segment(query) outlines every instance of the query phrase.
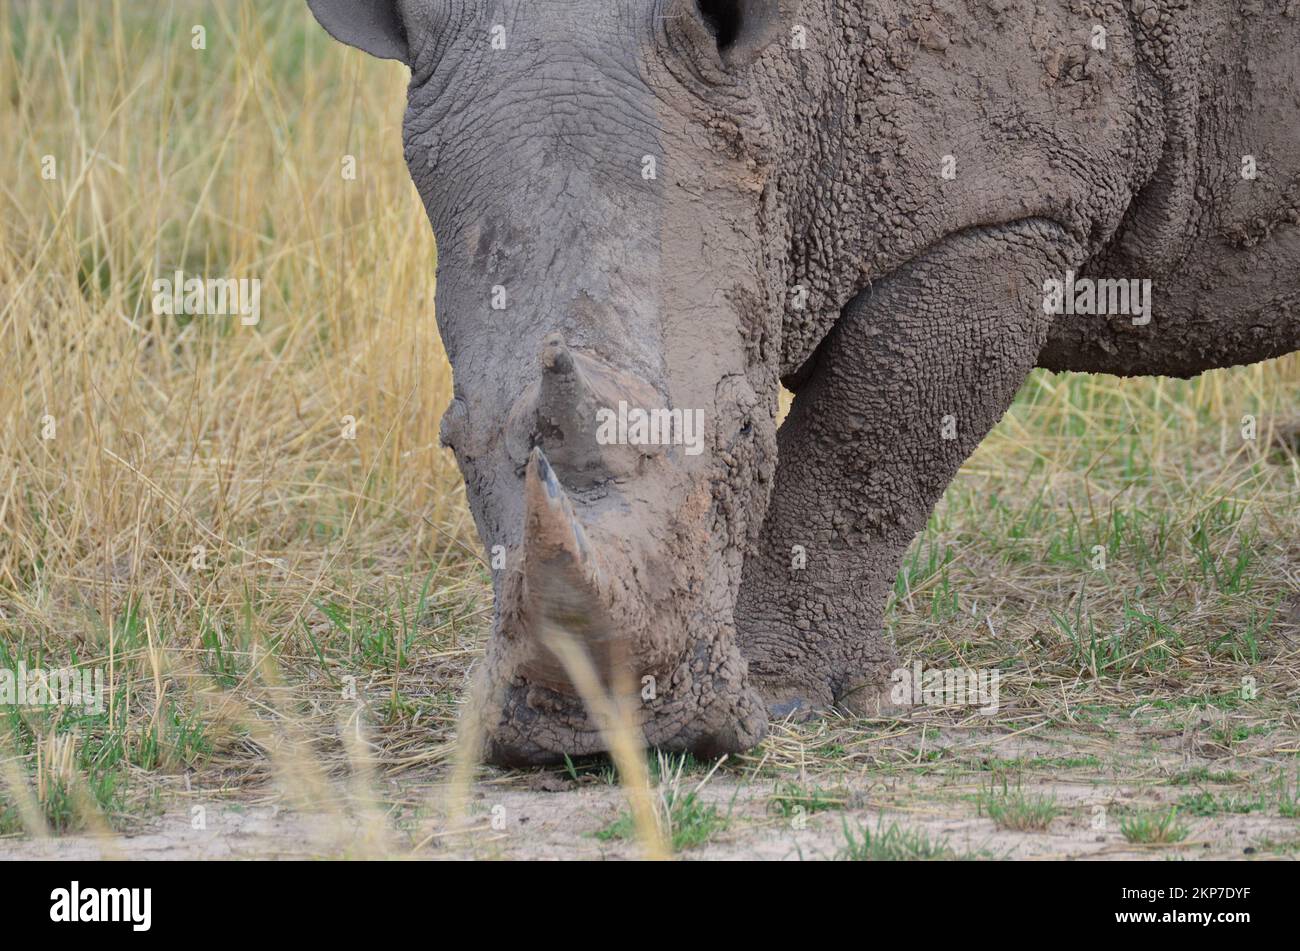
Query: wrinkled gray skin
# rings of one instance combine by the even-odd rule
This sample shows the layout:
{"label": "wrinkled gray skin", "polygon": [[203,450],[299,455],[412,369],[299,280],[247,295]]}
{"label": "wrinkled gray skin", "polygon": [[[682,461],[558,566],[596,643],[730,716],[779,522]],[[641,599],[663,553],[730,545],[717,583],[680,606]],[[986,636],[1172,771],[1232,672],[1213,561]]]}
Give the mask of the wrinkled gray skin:
{"label": "wrinkled gray skin", "polygon": [[[438,320],[457,386],[442,432],[460,463],[482,542],[506,555],[495,575],[497,617],[485,664],[491,698],[486,755],[498,763],[546,763],[603,749],[602,739],[550,645],[556,630],[575,636],[608,684],[621,672],[641,694],[640,723],[650,744],[708,755],[747,748],[761,739],[768,717],[841,706],[863,713],[880,709],[897,659],[882,634],[882,609],[905,549],[966,457],[1003,414],[1030,369],[1186,376],[1300,350],[1300,12],[1282,0],[807,0],[791,2],[663,0],[308,0],[321,23],[340,40],[411,66],[405,155],[439,242]],[[706,451],[692,457],[679,446],[598,446],[595,410],[619,403],[704,410]],[[1043,283],[1070,270],[1095,277],[1154,280],[1154,320],[1136,327],[1128,316],[1048,316]],[[775,420],[781,380],[797,395],[778,439]],[[1244,155],[1259,163],[1255,181],[1240,175]],[[1095,25],[1106,27],[1106,50],[1091,47]],[[505,288],[505,309],[492,309],[494,286]]]}

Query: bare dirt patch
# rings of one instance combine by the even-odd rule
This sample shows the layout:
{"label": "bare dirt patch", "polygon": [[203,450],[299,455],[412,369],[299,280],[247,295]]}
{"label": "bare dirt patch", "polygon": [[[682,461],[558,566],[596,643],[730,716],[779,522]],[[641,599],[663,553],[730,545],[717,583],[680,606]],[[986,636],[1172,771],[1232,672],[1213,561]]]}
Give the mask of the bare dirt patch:
{"label": "bare dirt patch", "polygon": [[[875,851],[859,848],[859,858],[1039,859],[1261,859],[1300,855],[1300,826],[1294,770],[1300,734],[1280,727],[1229,750],[1220,745],[1225,727],[1240,735],[1245,722],[1214,715],[1142,718],[1075,731],[1029,725],[1010,729],[925,713],[902,721],[832,722],[780,730],[756,756],[724,764],[709,776],[709,764],[688,763],[675,783],[682,793],[696,792],[695,811],[706,816],[703,841],[678,850],[680,859],[818,860],[850,857],[850,842],[883,842]],[[355,798],[355,787],[341,781],[328,810],[288,805],[292,798],[271,788],[247,803],[223,801],[196,788],[126,834],[43,839],[0,838],[0,859],[92,858],[168,859],[336,858],[382,856],[436,859],[616,859],[641,857],[636,837],[618,835],[628,805],[610,767],[592,763],[572,771],[492,772],[474,786],[464,831],[451,833],[443,822],[441,770],[386,780],[384,793]],[[988,807],[1010,796],[1049,806],[1054,814],[1041,830],[1019,831],[998,826]],[[1130,841],[1135,825],[1145,817],[1160,821],[1171,815],[1176,842]],[[204,810],[203,828],[195,828],[195,806]]]}

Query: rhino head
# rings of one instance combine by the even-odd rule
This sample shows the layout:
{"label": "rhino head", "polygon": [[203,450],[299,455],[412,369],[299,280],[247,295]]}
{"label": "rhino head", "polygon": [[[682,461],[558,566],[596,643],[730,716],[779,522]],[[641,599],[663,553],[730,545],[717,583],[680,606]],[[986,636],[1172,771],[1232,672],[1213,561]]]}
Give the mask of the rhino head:
{"label": "rhino head", "polygon": [[729,0],[308,0],[319,22],[337,39],[412,70],[404,126],[405,157],[438,241],[437,321],[454,373],[455,396],[443,420],[442,439],[457,457],[479,533],[494,566],[495,617],[485,663],[493,700],[485,754],[498,764],[544,763],[603,750],[602,736],[543,634],[554,627],[575,637],[608,685],[621,677],[636,688],[640,727],[650,745],[711,755],[749,748],[762,737],[767,718],[738,649],[733,616],[744,556],[756,543],[773,477],[786,226],[777,216],[773,179],[776,138],[748,78],[759,55],[790,28],[792,2]]}

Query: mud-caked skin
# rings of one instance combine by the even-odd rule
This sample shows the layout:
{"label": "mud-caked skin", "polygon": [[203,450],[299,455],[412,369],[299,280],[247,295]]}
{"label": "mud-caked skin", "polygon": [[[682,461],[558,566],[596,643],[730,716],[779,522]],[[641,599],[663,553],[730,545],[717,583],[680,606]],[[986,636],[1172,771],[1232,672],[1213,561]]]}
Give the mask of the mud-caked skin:
{"label": "mud-caked skin", "polygon": [[[881,710],[898,660],[882,632],[882,612],[904,552],[962,462],[1001,417],[1031,368],[1183,376],[1300,350],[1300,8],[1280,0],[308,0],[319,21],[337,38],[412,69],[404,131],[407,162],[439,242],[437,320],[454,373],[456,394],[443,423],[494,571],[496,614],[484,670],[488,691],[487,756],[500,763],[547,763],[605,746],[555,646],[557,636],[578,644],[605,685],[631,684],[647,743],[706,755],[744,749],[760,740],[769,716],[813,712],[837,703],[859,713]],[[1072,281],[1153,281],[1149,311],[1078,313],[1045,306],[1045,289]],[[679,411],[659,440],[601,437],[600,415],[620,407]],[[780,382],[796,394],[778,438],[775,423]]]}

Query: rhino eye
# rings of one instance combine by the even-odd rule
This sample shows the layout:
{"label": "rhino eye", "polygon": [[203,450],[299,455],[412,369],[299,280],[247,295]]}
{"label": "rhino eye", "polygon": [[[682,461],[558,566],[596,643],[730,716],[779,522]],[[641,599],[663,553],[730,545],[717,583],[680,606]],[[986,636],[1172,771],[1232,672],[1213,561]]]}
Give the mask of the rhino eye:
{"label": "rhino eye", "polygon": [[752,431],[752,424],[751,420],[747,418],[744,422],[740,429],[740,435],[749,435]]}
{"label": "rhino eye", "polygon": [[442,418],[440,426],[440,442],[445,448],[456,449],[456,443],[463,431],[467,414],[467,406],[461,398],[455,396],[449,405]]}

